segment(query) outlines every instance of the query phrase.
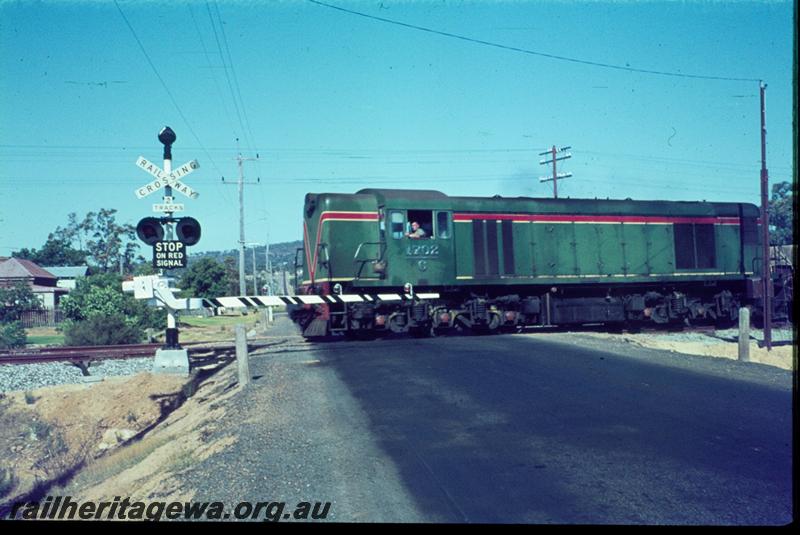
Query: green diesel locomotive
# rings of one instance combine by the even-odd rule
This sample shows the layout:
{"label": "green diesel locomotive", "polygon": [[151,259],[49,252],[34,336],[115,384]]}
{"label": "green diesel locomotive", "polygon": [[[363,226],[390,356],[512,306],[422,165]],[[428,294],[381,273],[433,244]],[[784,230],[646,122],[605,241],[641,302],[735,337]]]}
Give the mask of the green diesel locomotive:
{"label": "green diesel locomotive", "polygon": [[723,321],[735,320],[740,306],[758,301],[760,269],[759,210],[754,204],[734,203],[576,199],[451,197],[437,191],[364,189],[354,194],[306,194],[304,210],[304,246],[296,256],[298,294],[321,296],[317,303],[291,306],[290,314],[309,337],[338,333],[354,335],[384,332],[427,334],[456,327],[488,332],[517,329],[526,325],[644,322],[665,323],[705,319]]}

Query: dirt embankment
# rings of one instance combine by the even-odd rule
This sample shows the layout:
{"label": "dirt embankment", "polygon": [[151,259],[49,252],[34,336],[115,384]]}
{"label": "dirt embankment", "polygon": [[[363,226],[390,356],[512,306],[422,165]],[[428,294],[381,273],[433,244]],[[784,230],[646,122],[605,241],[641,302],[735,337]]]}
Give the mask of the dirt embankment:
{"label": "dirt embankment", "polygon": [[21,499],[40,500],[49,495],[68,495],[77,500],[102,500],[112,496],[128,496],[139,500],[170,495],[178,499],[190,499],[191,492],[176,488],[170,481],[173,475],[234,441],[232,437],[211,438],[215,425],[225,414],[223,400],[238,390],[232,369],[202,371],[192,379],[146,373],[130,377],[109,379],[92,385],[68,385],[38,389],[34,391],[0,394],[0,510]]}

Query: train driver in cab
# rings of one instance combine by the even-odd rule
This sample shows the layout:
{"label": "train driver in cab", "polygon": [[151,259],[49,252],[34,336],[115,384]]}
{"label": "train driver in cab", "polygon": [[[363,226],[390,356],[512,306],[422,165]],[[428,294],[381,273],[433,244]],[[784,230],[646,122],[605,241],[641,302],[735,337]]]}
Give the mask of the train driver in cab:
{"label": "train driver in cab", "polygon": [[411,223],[411,231],[406,233],[406,236],[411,239],[423,239],[427,237],[426,233],[416,220]]}

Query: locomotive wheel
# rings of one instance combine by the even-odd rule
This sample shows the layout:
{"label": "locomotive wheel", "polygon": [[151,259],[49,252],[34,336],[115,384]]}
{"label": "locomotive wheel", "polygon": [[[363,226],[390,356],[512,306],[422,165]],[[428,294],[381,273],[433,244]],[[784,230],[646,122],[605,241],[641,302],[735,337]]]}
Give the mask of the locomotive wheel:
{"label": "locomotive wheel", "polygon": [[486,336],[498,333],[500,331],[494,328],[494,330],[485,325],[481,325],[479,326],[474,326],[469,330],[473,335],[480,336]]}
{"label": "locomotive wheel", "polygon": [[408,332],[415,338],[423,338],[427,337],[432,336],[432,328],[423,326],[424,327],[414,327],[410,328]]}
{"label": "locomotive wheel", "polygon": [[626,321],[624,324],[623,330],[629,333],[634,334],[641,332],[642,326],[640,322],[632,321]]}
{"label": "locomotive wheel", "polygon": [[358,341],[366,341],[373,340],[377,337],[377,333],[371,329],[358,329],[356,330],[349,330],[344,332],[344,335],[347,340]]}
{"label": "locomotive wheel", "polygon": [[443,327],[431,327],[430,334],[433,337],[445,336],[452,332],[458,329]]}
{"label": "locomotive wheel", "polygon": [[717,317],[715,321],[715,328],[719,330],[731,329],[738,326],[738,321],[727,316],[722,317]]}

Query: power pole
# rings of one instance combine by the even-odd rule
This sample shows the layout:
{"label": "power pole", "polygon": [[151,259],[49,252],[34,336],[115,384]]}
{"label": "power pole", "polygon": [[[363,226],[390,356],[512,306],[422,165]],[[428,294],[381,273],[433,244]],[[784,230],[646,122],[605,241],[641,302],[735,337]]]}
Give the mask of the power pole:
{"label": "power pole", "polygon": [[760,88],[761,147],[761,223],[763,246],[762,276],[763,308],[763,333],[765,346],[769,352],[772,346],[771,333],[771,300],[772,282],[770,268],[769,223],[768,200],[768,172],[766,164],[766,134],[765,111],[765,96],[766,84],[761,80]]}
{"label": "power pole", "polygon": [[253,250],[252,248],[253,256],[253,281],[254,295],[260,295],[258,288],[257,281],[258,283],[257,274],[256,251],[256,246],[260,244],[253,244]]}
{"label": "power pole", "polygon": [[[564,179],[572,176],[572,173],[564,173],[558,174],[557,169],[556,162],[562,160],[570,159],[573,156],[569,153],[565,152],[572,147],[567,146],[557,150],[555,145],[549,150],[538,154],[541,156],[549,155],[551,159],[540,160],[540,165],[544,165],[552,163],[552,177],[540,177],[540,182],[553,181],[553,197],[557,199],[558,198],[557,189],[557,181],[560,179]],[[567,153],[560,156],[557,153]]]}
{"label": "power pole", "polygon": [[253,295],[261,295],[259,292],[257,282],[257,271],[256,252],[256,248],[263,244],[253,242],[245,244],[249,247],[252,247],[253,271],[253,285],[254,291]]}
{"label": "power pole", "polygon": [[[267,221],[268,223],[265,246],[265,261],[266,279],[267,295],[272,295],[272,282],[273,278],[272,275],[271,264],[269,256],[270,240],[270,236],[269,217],[264,217],[259,219],[259,221]],[[264,212],[268,214],[269,216],[269,212]]]}
{"label": "power pole", "polygon": [[[239,179],[237,183],[238,187],[240,220],[239,221],[239,289],[242,296],[246,295],[245,276],[245,244],[244,217],[244,184],[260,184],[260,178],[255,182],[244,182],[243,162],[248,161],[254,161],[258,160],[258,154],[253,158],[244,158],[240,151],[236,158],[239,170]],[[223,184],[229,184],[222,177]],[[237,149],[239,141],[237,137]]]}
{"label": "power pole", "polygon": [[271,264],[269,256],[269,248],[270,244],[269,239],[269,235],[267,235],[267,240],[265,246],[265,265],[267,281],[266,280],[267,291],[267,295],[272,295],[272,277]]}

